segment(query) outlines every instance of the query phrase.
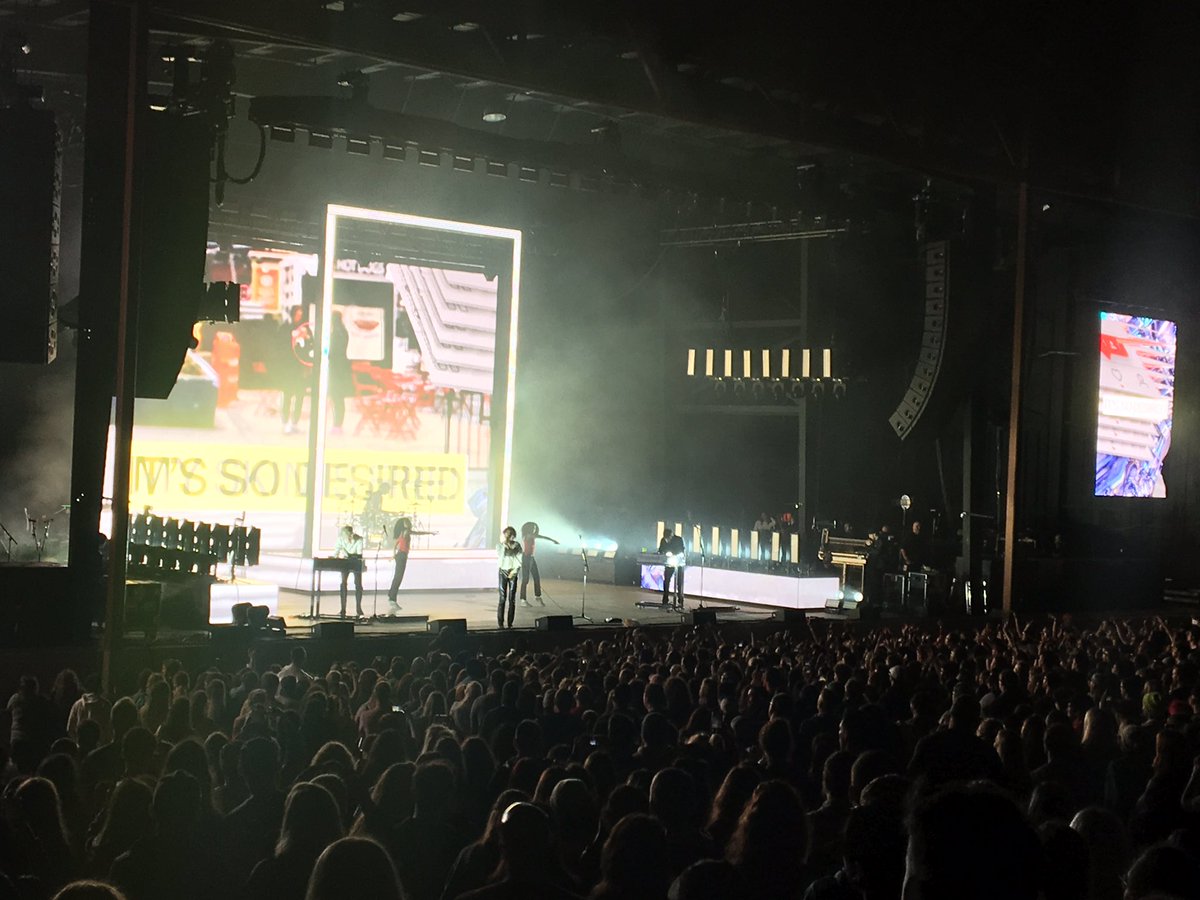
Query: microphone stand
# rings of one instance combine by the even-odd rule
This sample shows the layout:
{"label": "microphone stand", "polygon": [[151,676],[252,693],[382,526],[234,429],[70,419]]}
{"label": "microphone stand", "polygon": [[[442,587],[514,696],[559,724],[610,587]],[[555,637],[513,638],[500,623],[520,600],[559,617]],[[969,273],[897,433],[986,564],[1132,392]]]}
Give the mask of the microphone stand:
{"label": "microphone stand", "polygon": [[590,624],[594,624],[593,620],[586,615],[586,591],[589,571],[587,549],[580,533],[579,537],[581,546],[582,569],[583,581],[581,600],[581,612],[579,617]]}
{"label": "microphone stand", "polygon": [[6,543],[6,559],[11,561],[12,557],[12,549],[16,542],[15,538],[7,529],[1,521],[0,523],[0,531],[3,531]]}

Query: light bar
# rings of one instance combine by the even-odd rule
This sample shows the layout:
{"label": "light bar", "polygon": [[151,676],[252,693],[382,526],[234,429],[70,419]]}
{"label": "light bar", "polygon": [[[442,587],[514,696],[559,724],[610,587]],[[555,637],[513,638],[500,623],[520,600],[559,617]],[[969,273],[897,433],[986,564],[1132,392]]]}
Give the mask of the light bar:
{"label": "light bar", "polygon": [[711,348],[705,350],[705,373],[706,377],[713,377],[714,371],[714,350]]}
{"label": "light bar", "polygon": [[770,349],[764,349],[762,352],[762,374],[763,378],[770,378],[770,371],[771,367],[770,363],[771,359]]}
{"label": "light bar", "polygon": [[782,350],[781,369],[781,377],[785,379],[790,378],[790,348],[785,348]]}
{"label": "light bar", "polygon": [[823,356],[823,375],[822,377],[827,379],[832,377],[832,351],[829,347],[822,350]]}
{"label": "light bar", "polygon": [[726,378],[731,378],[733,374],[732,350],[726,349],[724,352],[724,373]]}
{"label": "light bar", "polygon": [[743,378],[749,378],[752,376],[752,355],[750,350],[743,350]]}
{"label": "light bar", "polygon": [[802,353],[801,378],[809,378],[811,371],[811,356],[809,348],[803,348]]}
{"label": "light bar", "polygon": [[696,351],[693,347],[688,349],[687,366],[687,375],[692,378],[695,374]]}

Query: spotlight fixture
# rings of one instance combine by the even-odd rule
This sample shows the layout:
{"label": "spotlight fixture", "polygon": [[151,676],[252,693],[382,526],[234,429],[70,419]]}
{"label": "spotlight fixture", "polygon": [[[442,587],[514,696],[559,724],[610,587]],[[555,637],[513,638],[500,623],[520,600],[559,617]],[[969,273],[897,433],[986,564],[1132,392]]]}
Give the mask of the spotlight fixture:
{"label": "spotlight fixture", "polygon": [[786,393],[785,383],[777,379],[771,383],[771,389],[772,397],[776,400],[781,400],[785,399]]}
{"label": "spotlight fixture", "polygon": [[745,396],[746,388],[744,379],[739,378],[734,381],[733,393],[735,397],[740,397]]}
{"label": "spotlight fixture", "polygon": [[822,399],[825,392],[825,386],[822,380],[812,379],[810,387],[811,396],[815,399]]}
{"label": "spotlight fixture", "polygon": [[762,381],[757,379],[751,382],[751,394],[754,398],[759,399],[764,395],[765,386]]}
{"label": "spotlight fixture", "polygon": [[719,396],[724,396],[726,392],[727,387],[724,379],[720,378],[716,378],[713,382],[714,393]]}
{"label": "spotlight fixture", "polygon": [[798,401],[804,399],[807,394],[807,382],[804,380],[795,380],[791,382],[789,393],[790,398],[794,401]]}
{"label": "spotlight fixture", "polygon": [[483,121],[490,124],[503,123],[507,118],[507,113],[500,111],[487,111],[482,116]]}
{"label": "spotlight fixture", "polygon": [[832,383],[832,397],[835,399],[841,399],[845,397],[847,387],[846,382],[842,379],[834,379]]}

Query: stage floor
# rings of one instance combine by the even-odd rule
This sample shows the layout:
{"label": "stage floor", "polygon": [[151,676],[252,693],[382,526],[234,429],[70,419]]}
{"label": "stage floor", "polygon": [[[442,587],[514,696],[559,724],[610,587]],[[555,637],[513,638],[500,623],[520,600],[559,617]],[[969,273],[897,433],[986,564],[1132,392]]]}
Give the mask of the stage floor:
{"label": "stage floor", "polygon": [[[466,619],[468,628],[474,630],[496,629],[498,590],[401,590],[399,600],[401,611],[396,618],[389,617],[386,591],[364,591],[363,607],[368,621],[356,623],[356,634],[425,631],[428,619]],[[661,595],[635,587],[588,583],[586,598],[586,613],[593,623],[603,626],[610,618],[622,623],[630,619],[641,625],[667,625],[690,621],[690,611],[701,605],[698,597],[686,597],[686,614],[656,608],[637,607],[638,601],[658,602]],[[581,615],[583,583],[563,580],[543,581],[544,608],[529,597],[530,607],[524,607],[517,601],[513,628],[533,629],[537,617],[552,615]],[[307,618],[310,600],[308,592],[282,588],[279,593],[278,614],[286,620],[289,634],[301,634],[311,629],[315,621]],[[771,617],[772,608],[747,604],[736,605],[723,601],[709,601],[704,605],[717,608],[720,621],[754,621]],[[336,620],[340,607],[339,592],[326,588],[321,591],[321,621]],[[348,611],[353,613],[354,597],[352,589],[348,597]],[[586,621],[576,618],[576,626],[587,625]]]}

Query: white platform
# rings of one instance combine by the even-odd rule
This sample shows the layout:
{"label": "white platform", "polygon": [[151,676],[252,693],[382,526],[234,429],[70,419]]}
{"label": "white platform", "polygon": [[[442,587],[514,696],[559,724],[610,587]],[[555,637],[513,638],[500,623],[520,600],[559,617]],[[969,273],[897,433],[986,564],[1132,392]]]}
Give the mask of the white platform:
{"label": "white platform", "polygon": [[[690,566],[685,569],[684,592],[686,596],[779,608],[786,608],[807,610],[824,609],[826,600],[837,596],[841,586],[837,577],[795,577],[708,567]],[[644,566],[653,569],[661,566]]]}
{"label": "white platform", "polygon": [[[495,589],[497,585],[498,561],[495,553],[486,550],[464,551],[418,551],[410,553],[403,583],[403,590],[470,590]],[[270,582],[278,587],[307,593],[312,585],[313,565],[311,557],[263,555],[258,566],[248,570],[256,580]],[[391,553],[368,553],[364,558],[363,587],[365,591],[386,591],[390,586],[394,569]],[[341,584],[337,572],[322,572],[320,585],[322,592],[336,592]]]}

